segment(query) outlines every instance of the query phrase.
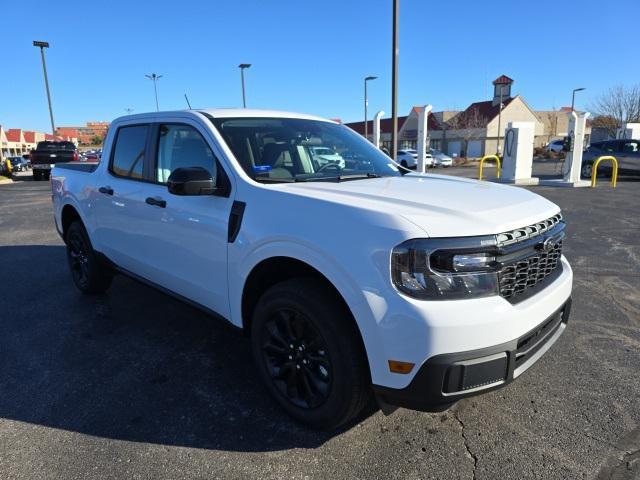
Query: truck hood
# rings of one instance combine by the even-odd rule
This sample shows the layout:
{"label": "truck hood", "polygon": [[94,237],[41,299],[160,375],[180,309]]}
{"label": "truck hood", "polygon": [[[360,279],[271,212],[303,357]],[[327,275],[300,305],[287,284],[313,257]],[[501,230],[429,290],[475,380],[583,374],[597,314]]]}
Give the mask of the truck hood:
{"label": "truck hood", "polygon": [[559,212],[559,207],[542,197],[522,188],[443,175],[422,175],[410,174],[400,177],[390,177],[356,180],[332,183],[316,182],[285,184],[294,193],[355,208],[361,208],[376,212],[402,217],[422,229],[431,237],[469,236],[495,234],[532,224],[552,216]]}

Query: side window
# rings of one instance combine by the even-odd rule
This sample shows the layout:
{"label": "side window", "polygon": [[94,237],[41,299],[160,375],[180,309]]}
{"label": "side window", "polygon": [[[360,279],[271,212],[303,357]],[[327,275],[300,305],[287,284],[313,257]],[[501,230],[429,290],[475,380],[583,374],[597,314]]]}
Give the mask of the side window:
{"label": "side window", "polygon": [[217,172],[217,159],[204,139],[192,126],[176,124],[164,124],[160,126],[155,178],[157,182],[166,183],[172,172],[177,168],[200,167],[207,169],[215,181]]}
{"label": "side window", "polygon": [[118,176],[128,177],[136,179],[142,179],[148,125],[138,125],[138,126],[122,127],[118,129],[116,141],[111,167],[111,171]]}

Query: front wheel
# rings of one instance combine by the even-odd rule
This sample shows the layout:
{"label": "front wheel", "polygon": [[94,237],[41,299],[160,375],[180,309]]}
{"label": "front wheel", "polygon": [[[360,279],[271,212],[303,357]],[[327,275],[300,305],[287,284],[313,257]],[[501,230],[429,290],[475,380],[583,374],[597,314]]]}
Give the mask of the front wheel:
{"label": "front wheel", "polygon": [[593,172],[593,164],[589,163],[586,163],[582,165],[581,170],[581,176],[584,178],[588,178],[589,180],[592,176]]}
{"label": "front wheel", "polygon": [[353,419],[364,408],[371,396],[369,371],[362,343],[355,324],[345,306],[325,284],[313,278],[296,278],[275,285],[265,292],[256,306],[251,327],[252,348],[260,376],[271,394],[290,416],[301,422],[316,428],[333,429]]}
{"label": "front wheel", "polygon": [[111,284],[112,280],[112,273],[109,267],[103,264],[92,247],[87,233],[83,225],[80,221],[75,221],[68,228],[65,236],[65,240],[67,247],[67,258],[73,281],[78,289],[87,294],[95,294],[105,292]]}

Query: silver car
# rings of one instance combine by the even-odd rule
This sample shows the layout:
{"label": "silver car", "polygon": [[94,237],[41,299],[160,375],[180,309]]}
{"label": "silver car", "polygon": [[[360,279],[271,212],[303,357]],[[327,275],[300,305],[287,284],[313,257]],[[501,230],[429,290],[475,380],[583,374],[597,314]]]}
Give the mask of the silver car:
{"label": "silver car", "polygon": [[[593,171],[593,165],[599,156],[614,156],[618,162],[618,171],[619,175],[640,175],[640,140],[628,139],[617,139],[593,143],[584,151],[581,172],[582,177],[587,178],[591,178]],[[598,173],[611,174],[611,162],[602,162],[598,168]]]}

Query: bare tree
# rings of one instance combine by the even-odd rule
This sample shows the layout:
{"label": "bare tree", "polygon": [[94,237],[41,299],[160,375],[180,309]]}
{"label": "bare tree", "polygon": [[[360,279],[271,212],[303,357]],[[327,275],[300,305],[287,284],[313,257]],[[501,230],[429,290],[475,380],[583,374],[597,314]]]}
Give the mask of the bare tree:
{"label": "bare tree", "polygon": [[455,138],[460,138],[463,142],[462,150],[465,158],[467,156],[468,146],[470,141],[485,137],[488,122],[487,118],[483,116],[477,107],[474,107],[457,114],[446,122],[445,135],[447,130],[456,130]]}
{"label": "bare tree", "polygon": [[612,87],[597,97],[594,102],[588,108],[596,114],[593,121],[594,126],[598,126],[606,128],[609,135],[615,137],[617,129],[627,122],[636,122],[640,121],[640,85],[630,87],[622,85]]}

